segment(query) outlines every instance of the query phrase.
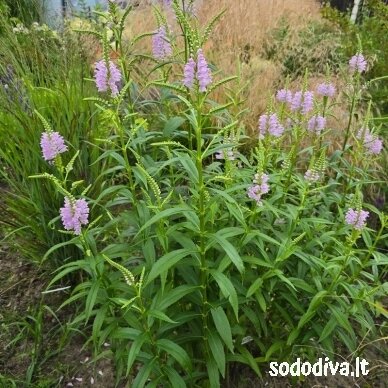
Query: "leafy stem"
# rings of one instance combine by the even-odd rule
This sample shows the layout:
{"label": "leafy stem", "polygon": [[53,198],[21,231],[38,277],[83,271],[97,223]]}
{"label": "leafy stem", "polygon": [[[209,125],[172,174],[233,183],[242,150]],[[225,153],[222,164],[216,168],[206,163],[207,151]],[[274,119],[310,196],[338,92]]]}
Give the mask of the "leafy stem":
{"label": "leafy stem", "polygon": [[198,173],[199,203],[200,235],[200,265],[201,277],[202,305],[203,332],[205,333],[207,330],[207,289],[208,274],[206,266],[206,256],[205,237],[206,231],[205,208],[205,187],[203,175],[202,145],[202,120],[201,109],[202,105],[199,97],[198,101],[197,112],[196,140],[197,145],[196,160],[196,166]]}

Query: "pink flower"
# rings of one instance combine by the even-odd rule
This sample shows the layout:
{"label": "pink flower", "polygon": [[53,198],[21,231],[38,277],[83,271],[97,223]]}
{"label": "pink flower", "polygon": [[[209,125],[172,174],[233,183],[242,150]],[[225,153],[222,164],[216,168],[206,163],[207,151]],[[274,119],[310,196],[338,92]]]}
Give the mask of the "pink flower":
{"label": "pink flower", "polygon": [[357,134],[357,138],[361,140],[363,143],[363,145],[368,153],[373,154],[378,154],[382,151],[383,145],[383,141],[379,138],[373,134],[372,134],[368,128],[361,128]]}
{"label": "pink flower", "polygon": [[301,110],[302,114],[306,114],[313,109],[314,97],[314,96],[313,92],[309,91],[304,92],[300,91],[296,91],[298,92],[295,92],[292,98],[289,102],[290,107],[291,111],[296,111]]}
{"label": "pink flower", "polygon": [[304,176],[304,177],[307,181],[311,183],[316,182],[320,179],[321,175],[316,171],[312,169],[308,169],[310,170],[307,170]]}
{"label": "pink flower", "polygon": [[313,92],[309,91],[305,91],[303,95],[303,101],[301,105],[302,109],[301,111],[304,115],[306,114],[313,109],[314,105],[314,97]]}
{"label": "pink flower", "polygon": [[184,68],[184,76],[183,85],[187,87],[188,88],[192,88],[194,84],[195,76],[196,64],[193,58],[191,57],[185,65]]}
{"label": "pink flower", "polygon": [[99,92],[105,92],[110,89],[112,97],[116,97],[119,92],[118,88],[118,84],[121,80],[121,73],[117,66],[111,61],[109,61],[109,72],[105,60],[101,60],[95,63],[95,74],[94,72],[96,86]]}
{"label": "pink flower", "polygon": [[322,83],[318,85],[316,90],[319,95],[328,97],[332,97],[335,95],[336,91],[336,89],[334,85],[330,83]]}
{"label": "pink flower", "polygon": [[197,62],[195,62],[193,58],[189,59],[184,68],[184,74],[183,85],[189,88],[192,88],[196,79],[198,81],[199,87],[200,92],[205,92],[208,86],[212,81],[211,71],[204,56],[202,49],[199,49],[197,53]]}
{"label": "pink flower", "polygon": [[286,103],[290,103],[292,99],[292,92],[289,90],[285,89],[281,89],[277,91],[276,95],[276,99],[281,102]]}
{"label": "pink flower", "polygon": [[261,199],[262,195],[268,193],[270,189],[268,182],[269,178],[268,175],[263,173],[264,174],[258,175],[260,174],[255,174],[255,176],[253,180],[253,184],[248,190],[247,194],[249,198],[253,199],[257,202],[257,206],[262,204]]}
{"label": "pink flower", "polygon": [[360,210],[355,210],[351,208],[349,208],[345,216],[345,222],[349,225],[353,226],[354,228],[358,230],[362,230],[366,225],[366,220],[369,216],[369,212],[368,211]]}
{"label": "pink flower", "polygon": [[75,200],[68,197],[65,197],[64,207],[60,208],[60,213],[63,225],[66,230],[74,230],[75,235],[79,235],[81,232],[81,225],[85,225],[88,224],[88,220],[89,210],[88,205],[85,199],[81,199]]}
{"label": "pink flower", "polygon": [[308,130],[312,132],[317,132],[315,133],[320,134],[323,129],[325,128],[326,122],[326,118],[318,115],[314,115],[316,116],[312,116],[308,122]]}
{"label": "pink flower", "polygon": [[358,53],[352,57],[349,61],[349,68],[352,73],[357,72],[361,73],[366,71],[367,66],[367,62],[364,57],[361,53]]}
{"label": "pink flower", "polygon": [[272,114],[270,115],[266,114],[259,116],[259,137],[262,138],[267,134],[269,134],[276,137],[280,137],[283,133],[284,132],[284,128],[280,123],[278,118],[276,114]]}
{"label": "pink flower", "polygon": [[152,41],[153,54],[156,59],[163,60],[166,58],[170,57],[172,54],[172,48],[170,43],[167,37],[166,30],[165,26],[161,26],[156,32],[153,36]]}
{"label": "pink flower", "polygon": [[204,52],[200,49],[198,50],[197,59],[197,77],[199,84],[199,89],[201,92],[205,92],[207,87],[212,81],[211,72],[203,53]]}
{"label": "pink flower", "polygon": [[40,141],[43,157],[46,161],[50,161],[56,158],[56,156],[64,152],[69,148],[65,145],[64,138],[57,132],[53,132],[43,132],[41,138],[41,143]]}
{"label": "pink flower", "polygon": [[224,150],[221,150],[217,151],[215,157],[217,158],[215,159],[221,160],[226,159],[232,161],[236,159],[234,152],[232,149],[228,149]]}

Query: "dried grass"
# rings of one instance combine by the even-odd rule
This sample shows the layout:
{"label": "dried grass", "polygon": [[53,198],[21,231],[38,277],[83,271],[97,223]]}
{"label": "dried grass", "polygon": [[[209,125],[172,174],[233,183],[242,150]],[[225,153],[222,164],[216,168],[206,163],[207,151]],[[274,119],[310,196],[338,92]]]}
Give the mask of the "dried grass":
{"label": "dried grass", "polygon": [[[269,38],[271,30],[279,26],[280,21],[285,20],[295,34],[306,27],[313,20],[320,20],[319,3],[313,0],[213,0],[197,5],[198,19],[203,26],[223,9],[227,11],[219,22],[205,48],[207,57],[220,71],[223,76],[235,75],[238,71],[241,76],[241,83],[246,85],[243,96],[246,101],[245,106],[249,111],[245,121],[247,128],[252,130],[256,125],[257,118],[265,109],[269,97],[283,80],[281,64],[263,59],[263,49]],[[156,25],[149,6],[144,5],[136,10],[128,20],[127,28],[125,36],[129,38],[146,31],[153,31]],[[151,39],[145,39],[135,48],[140,52],[151,52]],[[172,16],[169,20],[173,30],[177,30]],[[221,96],[215,96],[217,100]]]}
{"label": "dried grass", "polygon": [[[243,87],[243,92],[241,97],[244,101],[242,108],[247,109],[247,113],[244,118],[244,124],[248,133],[255,137],[258,116],[264,112],[270,99],[278,88],[284,85],[285,81],[283,65],[280,61],[265,59],[264,51],[268,49],[268,45],[275,44],[279,55],[286,55],[290,51],[294,51],[301,46],[299,33],[303,30],[306,36],[306,29],[312,22],[323,23],[319,9],[319,2],[312,0],[214,0],[208,1],[197,7],[198,20],[203,26],[222,10],[226,8],[226,13],[218,23],[205,48],[207,58],[218,68],[220,73],[217,78],[238,74],[240,78],[239,84],[232,85],[235,89]],[[131,13],[127,21],[124,39],[128,40],[145,32],[150,32],[156,30],[156,21],[153,15],[151,5],[144,2]],[[343,136],[343,131],[347,123],[347,118],[342,108],[336,108],[334,114],[337,118],[328,120],[329,128],[339,128],[331,132],[331,150],[340,147]],[[139,41],[132,50],[137,53],[151,53],[151,37]],[[273,42],[273,31],[281,25],[289,26],[286,40]],[[329,47],[327,40],[318,40],[320,45],[313,45],[314,53],[325,58]],[[324,78],[311,73],[309,85],[312,90]],[[144,77],[154,64],[154,63],[142,62],[139,71]],[[297,77],[288,85],[293,89],[300,88],[303,80]],[[172,31],[179,31],[174,18],[170,13],[168,20]],[[224,92],[220,90],[211,96],[219,102],[223,102]],[[339,91],[344,87],[339,80],[334,80]],[[92,41],[88,46],[97,47],[96,42]],[[307,30],[308,35],[314,35],[314,31]],[[303,52],[303,57],[310,54]],[[102,56],[99,51],[96,56]],[[201,0],[196,1],[201,4]]]}

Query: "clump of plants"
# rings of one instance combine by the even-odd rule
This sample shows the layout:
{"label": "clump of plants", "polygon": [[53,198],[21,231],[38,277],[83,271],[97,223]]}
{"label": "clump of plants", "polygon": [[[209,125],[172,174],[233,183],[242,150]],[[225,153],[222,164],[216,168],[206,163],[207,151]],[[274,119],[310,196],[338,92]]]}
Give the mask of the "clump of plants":
{"label": "clump of plants", "polygon": [[34,22],[41,22],[43,15],[45,6],[44,1],[40,0],[0,0],[0,9],[4,15],[5,15],[20,23],[23,23],[29,26]]}
{"label": "clump of plants", "polygon": [[[348,119],[341,148],[329,152],[331,127],[328,123],[339,94],[329,77],[314,90],[310,89],[307,76],[301,90],[292,90],[286,85],[271,98],[266,111],[259,117],[256,137],[248,138],[233,95],[221,106],[211,98],[220,87],[235,81],[235,77],[221,78],[207,58],[205,46],[219,15],[203,28],[197,20],[191,2],[164,1],[154,9],[158,30],[133,39],[152,39],[155,65],[150,83],[138,84],[134,64],[145,56],[127,57],[122,39],[125,20],[130,14],[130,7],[123,11],[111,0],[107,11],[99,13],[103,28],[83,32],[99,37],[103,50],[95,64],[94,82],[100,96],[85,98],[96,105],[95,117],[101,129],[82,143],[72,144],[62,127],[54,127],[48,113],[37,109],[31,114],[40,124],[41,132],[33,134],[36,153],[41,153],[40,170],[23,178],[42,186],[60,203],[55,218],[41,220],[67,240],[50,248],[45,258],[64,247],[63,264],[56,272],[48,288],[74,274],[77,281],[64,305],[83,305],[71,325],[74,330],[88,324],[91,334],[88,340],[98,358],[108,354],[115,362],[117,384],[124,379],[133,387],[154,386],[203,386],[218,387],[232,379],[232,365],[243,364],[261,376],[268,361],[293,360],[297,357],[313,359],[323,355],[334,359],[338,347],[355,352],[361,337],[377,335],[373,318],[386,313],[379,300],[387,291],[382,279],[388,256],[379,249],[386,236],[387,215],[363,199],[363,191],[373,179],[370,167],[378,161],[383,152],[383,142],[374,125],[369,111],[361,120],[355,114],[365,89],[364,76],[368,63],[360,51],[350,58],[347,71]],[[173,31],[167,23],[166,12],[175,14],[179,31]],[[90,180],[89,168],[99,164],[98,187]],[[95,158],[78,170],[80,156],[89,151]],[[369,222],[372,216],[377,220],[373,228]],[[49,196],[44,200],[52,206]]]}
{"label": "clump of plants", "polygon": [[278,27],[272,30],[265,42],[263,49],[263,54],[265,58],[281,64],[284,75],[290,78],[295,79],[302,77],[306,69],[311,73],[324,75],[328,65],[333,71],[337,71],[338,66],[342,63],[343,58],[341,57],[340,50],[341,43],[338,32],[330,23],[320,20],[312,20],[303,28],[299,30],[295,30],[284,17],[280,22]]}
{"label": "clump of plants", "polygon": [[371,0],[364,3],[357,21],[357,23],[353,23],[350,19],[348,14],[339,12],[329,7],[323,7],[322,12],[323,16],[337,26],[341,32],[341,42],[340,51],[343,56],[347,57],[361,45],[364,53],[370,60],[370,67],[366,76],[366,80],[371,81],[369,91],[374,102],[374,106],[378,111],[380,115],[386,118],[388,111],[388,82],[386,77],[388,72],[388,51],[386,48],[386,33],[388,26],[388,4],[381,0]]}
{"label": "clump of plants", "polygon": [[[94,119],[94,104],[84,99],[95,91],[94,86],[83,79],[91,77],[91,68],[75,34],[66,30],[61,34],[53,32],[44,25],[34,24],[28,27],[18,27],[4,15],[0,15],[0,23],[3,33],[0,45],[0,165],[1,196],[0,205],[3,216],[0,221],[9,247],[22,254],[24,258],[40,263],[44,262],[44,254],[52,246],[65,241],[63,234],[57,232],[46,221],[55,217],[60,199],[51,187],[45,186],[32,180],[26,180],[26,176],[47,168],[47,163],[43,160],[39,149],[41,122],[34,110],[40,111],[56,130],[60,130],[70,143],[81,152],[75,171],[77,176],[97,186],[102,182],[98,178],[100,168],[97,159],[99,150],[91,152],[89,147],[85,148],[92,135],[98,138],[99,131],[103,130],[101,122]],[[61,261],[64,253],[58,251]]]}

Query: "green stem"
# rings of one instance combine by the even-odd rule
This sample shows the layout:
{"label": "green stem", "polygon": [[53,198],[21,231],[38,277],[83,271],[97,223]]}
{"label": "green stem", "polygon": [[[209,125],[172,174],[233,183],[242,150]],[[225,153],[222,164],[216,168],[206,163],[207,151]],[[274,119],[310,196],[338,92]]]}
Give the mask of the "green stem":
{"label": "green stem", "polygon": [[368,261],[371,255],[375,250],[378,242],[379,241],[382,234],[385,229],[386,225],[385,222],[382,222],[381,226],[374,242],[371,248],[369,249],[367,257],[365,258],[365,262],[369,262]]}
{"label": "green stem", "polygon": [[202,310],[203,330],[204,336],[206,339],[207,323],[207,289],[208,273],[206,265],[205,236],[206,228],[205,216],[206,212],[205,205],[205,188],[203,176],[202,151],[202,119],[200,111],[201,111],[201,105],[200,99],[198,99],[197,114],[197,120],[198,126],[196,129],[196,140],[197,144],[196,163],[198,174],[199,202],[200,235],[200,263],[202,298]]}
{"label": "green stem", "polygon": [[135,187],[132,174],[132,169],[131,165],[129,161],[126,145],[124,137],[124,130],[119,118],[118,108],[117,107],[116,115],[118,122],[115,127],[119,129],[120,142],[121,144],[121,150],[124,157],[125,165],[125,167],[128,177],[129,184],[132,195],[133,204],[136,206],[137,202],[136,196]]}
{"label": "green stem", "polygon": [[[376,237],[372,246],[369,248],[368,253],[366,257],[362,262],[367,264],[372,254],[376,249],[377,244],[379,241],[383,232],[385,229],[386,225],[384,221],[386,220],[383,220],[383,221]],[[362,264],[356,274],[352,277],[352,282],[357,279],[363,268],[363,266]]]}
{"label": "green stem", "polygon": [[336,276],[331,283],[331,284],[328,290],[328,293],[331,293],[336,285],[344,269],[347,267],[349,259],[351,255],[352,251],[352,247],[355,242],[357,238],[357,232],[353,231],[353,235],[349,243],[346,248],[347,248],[347,252],[345,258],[341,267],[337,273]]}
{"label": "green stem", "polygon": [[344,151],[346,146],[349,139],[351,123],[352,123],[353,114],[355,106],[356,100],[356,96],[358,84],[358,81],[355,86],[354,84],[353,86],[354,88],[352,98],[350,110],[349,114],[349,118],[346,130],[344,141],[342,148],[342,151]]}
{"label": "green stem", "polygon": [[292,236],[299,222],[302,212],[303,214],[304,206],[309,190],[307,184],[306,184],[303,190],[302,196],[299,207],[298,206],[297,213],[295,219],[291,222],[290,228],[288,232],[288,239],[287,244],[289,244],[292,240]]}
{"label": "green stem", "polygon": [[[323,106],[322,117],[326,117],[326,110],[328,101],[328,97],[326,96],[324,96],[323,101]],[[319,145],[317,151],[321,150],[322,146],[323,137],[321,133],[319,136]]]}

